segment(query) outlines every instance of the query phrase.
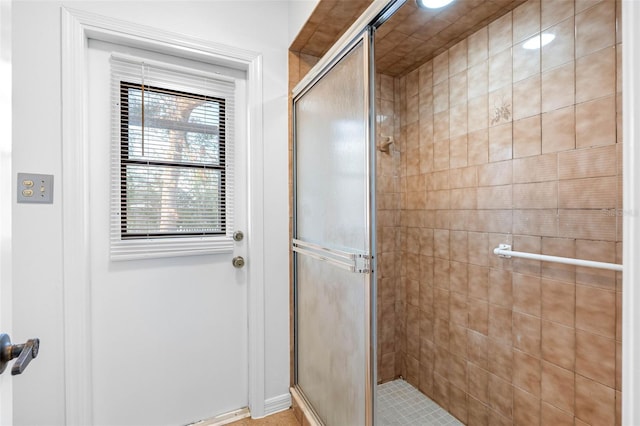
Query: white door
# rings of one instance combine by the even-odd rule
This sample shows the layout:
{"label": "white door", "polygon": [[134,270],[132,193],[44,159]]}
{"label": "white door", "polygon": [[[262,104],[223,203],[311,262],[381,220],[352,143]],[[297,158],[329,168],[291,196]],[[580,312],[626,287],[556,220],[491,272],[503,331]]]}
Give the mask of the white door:
{"label": "white door", "polygon": [[[11,189],[10,162],[6,155],[11,151],[5,150],[6,144],[2,141],[0,148],[0,262],[0,333],[5,333],[12,337],[11,330],[11,314],[12,310],[11,295],[11,255],[11,240],[10,235],[11,219]],[[11,363],[0,376],[0,425],[7,425],[12,424],[12,390]],[[0,118],[1,140],[9,141],[10,146],[11,137],[5,139],[6,131],[4,118]],[[4,104],[0,112],[0,117],[5,114]],[[9,123],[11,118],[9,113]]]}
{"label": "white door", "polygon": [[[246,239],[235,243],[233,253],[128,261],[111,261],[109,257],[109,219],[111,120],[111,86],[109,58],[113,51],[183,66],[227,74],[236,78],[239,95],[236,99],[236,111],[242,111],[244,87],[243,73],[121,46],[90,40],[88,51],[88,102],[90,185],[91,310],[93,408],[94,424],[99,425],[168,425],[185,424],[227,413],[248,406],[248,384],[247,285],[246,268],[235,269],[232,263],[233,256],[246,256]],[[236,118],[235,183],[235,230],[247,230],[245,117]]]}

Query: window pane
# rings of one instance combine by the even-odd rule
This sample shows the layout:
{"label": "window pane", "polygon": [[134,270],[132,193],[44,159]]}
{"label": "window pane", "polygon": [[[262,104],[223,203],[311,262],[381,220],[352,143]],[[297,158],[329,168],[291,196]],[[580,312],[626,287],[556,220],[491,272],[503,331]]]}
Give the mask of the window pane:
{"label": "window pane", "polygon": [[224,233],[224,195],[222,189],[223,178],[222,171],[202,168],[189,168],[165,166],[125,165],[124,170],[126,181],[126,198],[123,196],[123,237],[130,236],[167,234],[207,234]]}
{"label": "window pane", "polygon": [[220,153],[219,140],[218,136],[209,134],[192,132],[187,132],[185,136],[186,139],[185,148],[181,153],[181,161],[191,163],[204,163],[212,165],[220,165]]}
{"label": "window pane", "polygon": [[224,164],[224,101],[195,95],[184,94],[145,87],[144,94],[144,115],[142,111],[142,91],[139,85],[125,89],[123,103],[123,155],[127,158],[133,160],[194,163],[220,166]]}
{"label": "window pane", "polygon": [[203,161],[201,162],[220,165],[220,138],[224,138],[224,117],[221,113],[221,104],[218,102],[207,101],[193,109],[189,117],[188,122],[217,128],[220,130],[216,133],[186,132],[186,142],[187,150],[183,154],[183,161],[190,162]]}

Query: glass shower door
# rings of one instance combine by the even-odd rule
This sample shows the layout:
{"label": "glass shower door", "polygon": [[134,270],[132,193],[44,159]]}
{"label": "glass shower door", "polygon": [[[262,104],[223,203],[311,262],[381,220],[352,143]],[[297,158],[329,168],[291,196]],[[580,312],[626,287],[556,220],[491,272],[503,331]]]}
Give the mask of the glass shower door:
{"label": "glass shower door", "polygon": [[372,240],[370,139],[371,109],[370,104],[369,33],[363,36],[320,77],[294,98],[294,228],[293,232],[295,311],[295,386],[325,425],[372,425],[374,380],[372,342],[373,288],[371,254]]}

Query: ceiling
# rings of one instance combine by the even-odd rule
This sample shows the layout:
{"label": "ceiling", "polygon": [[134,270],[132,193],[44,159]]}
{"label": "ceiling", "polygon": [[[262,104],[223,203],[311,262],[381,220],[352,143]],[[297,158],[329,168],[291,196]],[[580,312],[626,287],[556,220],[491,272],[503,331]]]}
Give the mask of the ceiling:
{"label": "ceiling", "polygon": [[436,56],[521,4],[527,0],[458,0],[442,9],[434,10],[419,8],[414,0],[407,0],[405,4],[386,22],[376,30],[375,49],[377,71],[392,76],[401,76],[415,69],[425,62]]}
{"label": "ceiling", "polygon": [[310,17],[290,47],[291,51],[318,57],[322,57],[329,49],[346,31],[368,7],[374,0],[320,0]]}
{"label": "ceiling", "polygon": [[[502,16],[526,0],[457,0],[447,7],[436,10],[430,10],[419,8],[414,0],[406,0],[405,4],[386,22],[379,27],[376,32],[375,50],[377,71],[392,76],[401,76],[415,69],[425,62],[438,55],[494,20]],[[291,46],[289,50],[317,57],[323,56],[329,49],[365,10],[373,0],[321,0]]]}

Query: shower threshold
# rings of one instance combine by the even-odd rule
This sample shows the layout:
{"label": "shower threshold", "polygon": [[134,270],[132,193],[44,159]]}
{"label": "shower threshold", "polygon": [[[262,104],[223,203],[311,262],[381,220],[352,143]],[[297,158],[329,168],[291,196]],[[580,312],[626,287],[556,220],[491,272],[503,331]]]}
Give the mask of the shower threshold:
{"label": "shower threshold", "polygon": [[462,423],[433,401],[402,379],[395,380],[377,386],[377,418],[376,425],[381,426],[453,426],[464,425]]}

